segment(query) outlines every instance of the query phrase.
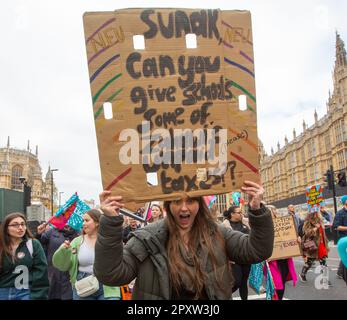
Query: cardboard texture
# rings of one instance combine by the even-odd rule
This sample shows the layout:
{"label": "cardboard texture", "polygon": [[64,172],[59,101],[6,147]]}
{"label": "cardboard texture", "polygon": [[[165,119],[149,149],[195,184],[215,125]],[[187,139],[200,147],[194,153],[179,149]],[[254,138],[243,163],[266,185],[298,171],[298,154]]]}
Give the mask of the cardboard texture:
{"label": "cardboard texture", "polygon": [[292,257],[301,256],[301,252],[300,247],[297,241],[298,237],[297,231],[296,231],[294,219],[290,214],[286,216],[273,218],[274,226],[274,230],[275,234],[273,251],[272,256],[267,260],[270,261],[281,259],[284,259]]}
{"label": "cardboard texture", "polygon": [[[255,84],[251,16],[248,11],[232,11],[189,9],[125,9],[112,12],[92,12],[84,14],[84,27],[93,107],[103,187],[115,194],[122,195],[126,202],[140,203],[153,200],[171,200],[179,198],[183,195],[196,196],[226,193],[240,189],[244,180],[260,181],[259,168]],[[137,35],[144,35],[145,46],[144,50],[134,49],[133,37]],[[186,48],[185,34],[196,34],[197,48]],[[104,102],[112,103],[112,113],[109,120],[105,119]],[[247,110],[240,112],[238,99],[241,94],[246,97]],[[196,137],[191,144],[180,136],[183,132]],[[143,121],[149,125],[149,130],[142,126]],[[159,164],[164,158],[165,164]],[[183,158],[178,157],[183,153]]]}

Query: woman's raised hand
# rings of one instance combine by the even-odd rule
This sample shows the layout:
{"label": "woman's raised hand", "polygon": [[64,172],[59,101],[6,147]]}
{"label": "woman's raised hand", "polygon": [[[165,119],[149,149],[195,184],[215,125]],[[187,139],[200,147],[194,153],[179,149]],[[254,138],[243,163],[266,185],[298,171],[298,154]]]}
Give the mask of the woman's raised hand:
{"label": "woman's raised hand", "polygon": [[118,216],[119,214],[119,210],[124,207],[124,203],[122,201],[122,196],[111,196],[111,191],[104,191],[99,195],[100,201],[100,208],[106,216]]}
{"label": "woman's raised hand", "polygon": [[249,203],[251,210],[256,210],[260,209],[261,203],[263,196],[264,192],[264,188],[260,185],[254,182],[250,181],[244,181],[244,185],[241,187],[241,191],[247,194],[249,198]]}

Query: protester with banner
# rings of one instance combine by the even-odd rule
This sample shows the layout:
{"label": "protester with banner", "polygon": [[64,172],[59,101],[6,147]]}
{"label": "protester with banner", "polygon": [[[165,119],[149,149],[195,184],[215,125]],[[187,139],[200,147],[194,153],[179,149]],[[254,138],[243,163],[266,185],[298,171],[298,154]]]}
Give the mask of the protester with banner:
{"label": "protester with banner", "polygon": [[240,264],[248,264],[262,261],[270,257],[272,252],[274,236],[272,219],[269,210],[260,203],[265,189],[253,182],[245,181],[242,189],[249,197],[251,232],[247,235],[232,230],[214,222],[203,198],[184,198],[174,201],[165,201],[164,206],[168,216],[157,224],[152,224],[134,232],[132,237],[124,248],[122,242],[122,229],[123,217],[119,215],[119,211],[124,205],[121,196],[111,196],[109,191],[105,191],[100,194],[101,208],[105,215],[101,218],[98,238],[95,249],[95,257],[94,270],[95,274],[100,281],[109,285],[122,285],[130,282],[136,278],[133,296],[133,300],[152,299],[183,299],[187,300],[196,299],[232,299],[232,277],[229,267],[230,260]]}
{"label": "protester with banner", "polygon": [[48,298],[48,293],[49,285],[47,271],[47,261],[42,247],[39,241],[33,238],[32,234],[27,227],[27,221],[25,216],[20,213],[12,213],[7,215],[1,225],[0,234],[0,300],[43,300]]}
{"label": "protester with banner", "polygon": [[121,296],[120,289],[119,287],[108,287],[97,281],[93,274],[94,253],[95,243],[97,238],[97,234],[101,214],[99,210],[93,209],[86,212],[83,216],[83,231],[82,235],[72,240],[73,241],[66,240],[55,253],[52,260],[55,267],[62,271],[68,271],[70,275],[70,279],[73,289],[73,300],[119,300]]}
{"label": "protester with banner", "polygon": [[299,276],[302,282],[307,282],[306,275],[308,271],[312,266],[315,260],[319,260],[320,264],[322,268],[321,272],[323,273],[325,268],[327,268],[327,261],[329,249],[328,246],[328,241],[325,234],[324,227],[323,223],[318,212],[314,212],[308,214],[304,222],[301,235],[302,239],[302,243],[303,255],[305,263]]}
{"label": "protester with banner", "polygon": [[[274,284],[275,293],[274,300],[283,300],[285,289],[286,282],[292,280],[294,286],[296,285],[297,279],[297,275],[295,269],[293,258],[288,258],[284,259],[270,260],[266,269],[264,266],[264,271],[265,275],[270,276],[271,272],[271,277]],[[271,205],[266,206],[271,210],[272,217],[275,221],[278,215],[276,207]]]}
{"label": "protester with banner", "polygon": [[46,254],[48,265],[48,276],[50,285],[48,298],[50,299],[68,300],[72,300],[72,289],[70,281],[68,272],[62,272],[55,268],[52,263],[52,259],[53,255],[57,250],[66,240],[71,241],[78,236],[78,232],[67,225],[64,226],[63,229],[51,228],[47,231],[45,231],[47,223],[39,225],[37,229],[37,234],[36,238],[40,241],[42,245],[46,247]]}

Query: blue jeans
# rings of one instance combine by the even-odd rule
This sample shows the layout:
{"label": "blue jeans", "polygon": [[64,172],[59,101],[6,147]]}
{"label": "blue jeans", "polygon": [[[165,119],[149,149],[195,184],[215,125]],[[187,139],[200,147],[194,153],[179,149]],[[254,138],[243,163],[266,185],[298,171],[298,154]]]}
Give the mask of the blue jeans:
{"label": "blue jeans", "polygon": [[[99,281],[99,290],[93,294],[87,297],[81,297],[77,295],[77,292],[75,288],[73,288],[73,300],[119,300],[121,299],[117,297],[113,297],[105,298],[104,295],[103,286]],[[90,275],[90,274],[83,272],[78,272],[76,280],[80,280]]]}
{"label": "blue jeans", "polygon": [[13,287],[9,288],[0,288],[0,300],[30,300],[30,290],[28,289],[17,289]]}

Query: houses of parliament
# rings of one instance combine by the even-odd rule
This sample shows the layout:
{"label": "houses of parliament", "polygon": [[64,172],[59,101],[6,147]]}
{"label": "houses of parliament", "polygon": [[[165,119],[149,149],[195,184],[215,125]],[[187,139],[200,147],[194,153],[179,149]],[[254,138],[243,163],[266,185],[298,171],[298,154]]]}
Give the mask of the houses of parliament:
{"label": "houses of parliament", "polygon": [[[271,148],[271,155],[266,154],[263,145],[259,139],[260,171],[261,179],[265,192],[264,199],[266,203],[273,203],[300,195],[304,194],[306,187],[318,184],[324,184],[324,175],[332,164],[335,172],[335,179],[338,172],[347,171],[347,132],[346,128],[347,118],[347,61],[345,45],[339,34],[336,32],[336,51],[335,64],[333,72],[333,92],[329,94],[329,98],[326,104],[327,111],[323,118],[319,119],[316,111],[312,116],[314,119],[314,124],[309,128],[304,120],[301,134],[297,134],[294,128],[291,142],[286,136],[283,148],[278,141],[276,152]],[[228,195],[218,195],[215,205],[220,214],[230,206]]]}
{"label": "houses of parliament", "polygon": [[290,142],[285,136],[285,143],[283,147],[278,143],[276,153],[272,148],[271,155],[267,155],[264,151],[263,145],[259,141],[260,157],[260,170],[262,182],[265,190],[265,202],[271,203],[296,196],[305,192],[305,188],[312,185],[324,183],[324,175],[331,165],[333,165],[336,177],[338,172],[346,171],[347,167],[347,134],[346,130],[347,116],[347,62],[345,46],[343,41],[338,33],[336,33],[336,57],[333,75],[333,83],[334,87],[333,92],[329,94],[329,98],[326,104],[327,111],[323,118],[319,119],[316,112],[313,114],[314,120],[314,124],[309,128],[304,121],[302,125],[302,132],[299,136],[293,130],[293,137]]}
{"label": "houses of parliament", "polygon": [[6,189],[10,189],[18,191],[23,191],[23,185],[19,178],[24,177],[31,188],[31,200],[32,204],[42,204],[47,208],[51,208],[51,194],[52,186],[53,184],[53,198],[57,198],[57,190],[54,183],[52,184],[52,177],[50,168],[49,167],[44,180],[42,177],[42,171],[38,157],[38,148],[37,146],[34,154],[30,148],[30,144],[28,141],[27,149],[23,150],[11,147],[10,142],[10,136],[8,138],[6,147],[0,148],[0,188]]}

